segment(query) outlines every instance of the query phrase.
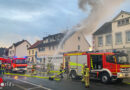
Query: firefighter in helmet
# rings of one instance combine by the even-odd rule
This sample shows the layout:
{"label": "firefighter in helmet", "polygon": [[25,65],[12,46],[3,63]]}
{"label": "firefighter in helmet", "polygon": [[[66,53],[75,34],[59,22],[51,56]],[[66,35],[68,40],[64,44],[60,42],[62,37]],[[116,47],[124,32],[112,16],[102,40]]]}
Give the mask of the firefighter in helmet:
{"label": "firefighter in helmet", "polygon": [[61,78],[63,78],[63,71],[64,67],[63,69],[63,63],[61,63],[60,67],[60,71],[61,75],[60,73]]}
{"label": "firefighter in helmet", "polygon": [[82,82],[85,82],[85,87],[89,88],[88,87],[90,86],[89,77],[89,69],[85,63],[83,66],[83,71],[82,76],[83,74]]}
{"label": "firefighter in helmet", "polygon": [[36,65],[34,65],[36,64],[32,65],[32,72],[33,74],[36,69]]}

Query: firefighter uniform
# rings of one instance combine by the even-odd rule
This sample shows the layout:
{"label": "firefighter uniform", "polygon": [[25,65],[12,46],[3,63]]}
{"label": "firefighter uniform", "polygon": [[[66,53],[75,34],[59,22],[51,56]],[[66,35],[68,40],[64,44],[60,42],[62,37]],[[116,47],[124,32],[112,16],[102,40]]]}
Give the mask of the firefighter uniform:
{"label": "firefighter uniform", "polygon": [[1,64],[1,74],[4,75],[5,69],[5,65],[3,64]]}
{"label": "firefighter uniform", "polygon": [[51,68],[51,64],[49,62],[47,65],[47,74],[50,74]]}
{"label": "firefighter uniform", "polygon": [[89,79],[90,75],[89,77],[89,68],[86,68],[85,79],[85,87],[89,87],[90,84]]}
{"label": "firefighter uniform", "polygon": [[61,62],[60,68],[60,72],[61,74],[60,75],[62,79],[63,77],[63,64]]}
{"label": "firefighter uniform", "polygon": [[85,82],[85,87],[89,87],[90,83],[89,82],[89,68],[85,65],[83,65],[83,70],[82,74],[83,78],[82,77],[82,82]]}
{"label": "firefighter uniform", "polygon": [[32,72],[33,74],[36,68],[36,65],[33,65],[32,68]]}

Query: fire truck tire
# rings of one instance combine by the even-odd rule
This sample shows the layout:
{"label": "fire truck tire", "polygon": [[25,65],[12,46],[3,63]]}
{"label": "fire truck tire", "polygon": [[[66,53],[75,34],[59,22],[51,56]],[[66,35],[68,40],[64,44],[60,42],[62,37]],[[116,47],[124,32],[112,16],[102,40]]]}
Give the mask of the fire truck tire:
{"label": "fire truck tire", "polygon": [[101,77],[102,84],[103,83],[105,83],[106,84],[110,82],[110,78],[109,74],[105,73],[103,73]]}
{"label": "fire truck tire", "polygon": [[70,78],[73,80],[77,79],[77,75],[75,70],[72,70],[70,74]]}

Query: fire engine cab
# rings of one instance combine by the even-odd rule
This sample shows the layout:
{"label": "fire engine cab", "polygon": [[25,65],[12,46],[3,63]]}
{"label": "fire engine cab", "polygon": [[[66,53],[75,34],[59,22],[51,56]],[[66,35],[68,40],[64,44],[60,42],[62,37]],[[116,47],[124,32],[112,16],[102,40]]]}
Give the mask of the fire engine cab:
{"label": "fire engine cab", "polygon": [[120,82],[125,78],[130,78],[130,64],[128,60],[128,55],[126,53],[120,52],[102,52],[104,53],[100,52],[74,52],[70,53],[65,53],[63,57],[64,69],[69,71],[69,74],[72,79],[74,79],[80,76],[81,78],[82,76],[82,72],[83,74],[82,68],[85,63],[89,68],[90,70],[90,78],[94,78],[99,79],[104,83],[107,83],[111,81],[116,81]]}
{"label": "fire engine cab", "polygon": [[27,63],[26,58],[19,58],[15,57],[11,59],[10,60],[10,61],[6,62],[10,64],[9,65],[6,69],[7,69],[11,72],[21,72],[25,73],[27,70]]}

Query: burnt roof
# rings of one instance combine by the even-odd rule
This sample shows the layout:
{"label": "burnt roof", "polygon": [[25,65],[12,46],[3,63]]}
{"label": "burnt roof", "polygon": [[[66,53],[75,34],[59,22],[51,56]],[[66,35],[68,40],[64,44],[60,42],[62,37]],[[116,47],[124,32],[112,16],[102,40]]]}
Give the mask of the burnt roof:
{"label": "burnt roof", "polygon": [[43,37],[43,40],[54,38],[56,39],[57,38],[63,38],[65,34],[63,33],[57,33],[59,34],[50,35],[46,37]]}
{"label": "burnt roof", "polygon": [[37,46],[35,46],[39,48],[40,47],[46,47],[58,45],[60,42],[61,41],[52,41],[54,42],[45,43],[41,43]]}
{"label": "burnt roof", "polygon": [[27,49],[32,49],[37,47],[40,43],[42,43],[43,40],[40,40],[36,42]]}
{"label": "burnt roof", "polygon": [[[62,39],[63,39],[65,34],[63,33],[57,33],[59,34],[50,35],[46,37],[43,38],[43,42],[36,46],[36,48],[42,47],[46,47],[58,45]],[[46,43],[42,43],[46,40],[51,40],[51,39],[55,41],[49,41]]]}
{"label": "burnt roof", "polygon": [[111,33],[112,31],[112,22],[108,22],[104,24],[97,30],[97,31],[92,34],[94,35],[100,35],[108,33]]}

